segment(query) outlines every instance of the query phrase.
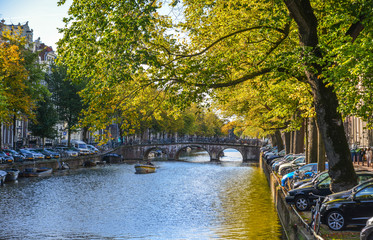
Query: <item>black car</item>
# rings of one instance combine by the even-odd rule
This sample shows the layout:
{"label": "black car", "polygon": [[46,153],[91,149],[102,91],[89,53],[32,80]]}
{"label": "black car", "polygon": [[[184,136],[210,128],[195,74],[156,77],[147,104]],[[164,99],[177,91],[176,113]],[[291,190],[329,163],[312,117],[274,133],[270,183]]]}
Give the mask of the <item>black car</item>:
{"label": "black car", "polygon": [[14,161],[13,157],[10,155],[9,155],[2,151],[0,151],[0,163],[13,163]]}
{"label": "black car", "polygon": [[318,174],[311,178],[300,180],[293,183],[292,186],[293,189],[297,188],[306,184],[314,183],[323,179],[328,176],[328,171],[324,171],[319,173]]}
{"label": "black car", "polygon": [[365,227],[361,230],[360,235],[360,240],[373,240],[373,217],[371,218],[367,221],[367,222]]}
{"label": "black car", "polygon": [[[328,174],[323,178],[321,178],[317,181],[306,184],[298,188],[289,191],[285,198],[286,202],[290,204],[294,204],[297,210],[302,211],[308,210],[313,204],[314,206],[314,201],[320,196],[326,196],[332,193],[330,189],[330,185],[331,179]],[[373,178],[373,172],[367,171],[360,171],[356,173],[358,177],[358,183],[360,183],[372,178]]]}
{"label": "black car", "polygon": [[55,152],[50,150],[51,149],[35,149],[35,151],[40,153],[43,154],[45,159],[48,159],[59,158],[59,154]]}
{"label": "black car", "polygon": [[15,162],[23,162],[25,159],[25,157],[21,154],[14,150],[10,149],[4,149],[3,152],[5,152],[8,156],[12,156]]}
{"label": "black car", "polygon": [[340,193],[334,194],[326,198],[322,204],[320,209],[321,223],[328,225],[329,228],[333,230],[342,230],[345,226],[350,224],[359,225],[364,225],[369,218],[373,216],[373,181],[368,181],[370,182],[363,183],[350,190]]}

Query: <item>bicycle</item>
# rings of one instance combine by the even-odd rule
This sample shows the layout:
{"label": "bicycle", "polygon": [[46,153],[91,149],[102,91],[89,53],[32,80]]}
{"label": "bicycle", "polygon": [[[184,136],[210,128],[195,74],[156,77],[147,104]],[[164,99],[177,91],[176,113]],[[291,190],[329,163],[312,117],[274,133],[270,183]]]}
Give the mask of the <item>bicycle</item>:
{"label": "bicycle", "polygon": [[325,196],[322,196],[311,194],[317,197],[316,204],[311,209],[311,219],[310,226],[316,234],[318,234],[320,227],[320,210],[322,203],[322,202],[325,198]]}

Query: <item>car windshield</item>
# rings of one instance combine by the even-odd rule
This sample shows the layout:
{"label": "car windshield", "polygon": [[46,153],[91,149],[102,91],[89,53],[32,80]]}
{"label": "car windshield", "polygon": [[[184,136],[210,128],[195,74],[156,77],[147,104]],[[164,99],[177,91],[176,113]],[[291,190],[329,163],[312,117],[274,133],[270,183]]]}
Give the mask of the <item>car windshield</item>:
{"label": "car windshield", "polygon": [[304,166],[300,168],[299,167],[299,171],[308,171],[312,170],[313,166],[314,165],[306,165]]}
{"label": "car windshield", "polygon": [[81,148],[87,148],[86,144],[78,144],[78,147]]}
{"label": "car windshield", "polygon": [[368,180],[364,182],[363,182],[360,184],[353,188],[353,192],[356,192],[368,185],[373,183],[373,180]]}
{"label": "car windshield", "polygon": [[316,183],[317,186],[321,189],[329,188],[331,180],[331,179],[329,176]]}
{"label": "car windshield", "polygon": [[323,172],[321,173],[314,178],[314,182],[318,182],[323,180],[324,179],[329,175],[328,172]]}

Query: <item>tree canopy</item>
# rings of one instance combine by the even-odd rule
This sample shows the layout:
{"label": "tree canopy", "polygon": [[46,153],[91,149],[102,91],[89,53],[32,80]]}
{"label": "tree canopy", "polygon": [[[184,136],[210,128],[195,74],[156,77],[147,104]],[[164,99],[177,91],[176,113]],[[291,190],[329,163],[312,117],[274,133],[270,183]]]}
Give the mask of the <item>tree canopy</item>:
{"label": "tree canopy", "polygon": [[[150,106],[148,112],[163,104],[177,113],[179,106],[188,106],[190,101],[201,102],[208,96],[209,101],[219,99],[219,105],[225,107],[227,113],[238,115],[247,123],[258,123],[249,125],[263,129],[296,127],[298,119],[290,117],[295,114],[307,116],[315,115],[324,142],[333,181],[333,189],[338,190],[352,186],[356,181],[343,128],[341,112],[345,114],[356,113],[369,117],[369,100],[359,93],[361,89],[370,92],[369,77],[370,62],[358,60],[369,54],[372,28],[372,2],[365,0],[336,1],[286,0],[256,1],[252,0],[194,0],[172,1],[169,7],[181,7],[183,17],[175,22],[172,18],[160,14],[160,8],[166,4],[162,1],[141,0],[137,1],[104,0],[87,2],[75,0],[69,9],[69,17],[64,19],[66,26],[61,31],[65,36],[58,42],[61,59],[68,65],[70,76],[77,81],[83,78],[88,79],[87,87],[82,91],[82,98],[90,106],[86,116],[94,126],[99,125],[97,119],[112,120],[114,113],[119,113],[123,118],[129,110],[154,96],[160,96],[149,101]],[[338,99],[345,100],[345,106],[340,105]],[[357,88],[355,83],[361,83],[365,87]]]}

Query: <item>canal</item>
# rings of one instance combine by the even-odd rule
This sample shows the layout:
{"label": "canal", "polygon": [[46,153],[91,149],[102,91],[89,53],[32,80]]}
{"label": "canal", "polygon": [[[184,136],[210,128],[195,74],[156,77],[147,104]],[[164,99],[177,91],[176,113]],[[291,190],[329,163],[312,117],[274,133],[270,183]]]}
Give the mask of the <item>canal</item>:
{"label": "canal", "polygon": [[143,175],[134,174],[134,164],[120,164],[78,169],[65,172],[56,172],[52,177],[39,179],[21,179],[15,183],[9,183],[0,188],[0,204],[1,208],[0,221],[0,239],[163,239],[281,239],[281,228],[265,176],[256,165],[242,163],[235,151],[225,154],[221,163],[209,163],[205,152],[191,151],[180,158],[186,161],[171,162],[163,161],[155,162],[159,167],[156,173]]}

